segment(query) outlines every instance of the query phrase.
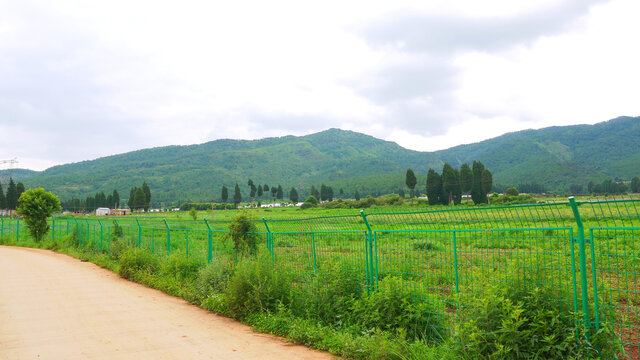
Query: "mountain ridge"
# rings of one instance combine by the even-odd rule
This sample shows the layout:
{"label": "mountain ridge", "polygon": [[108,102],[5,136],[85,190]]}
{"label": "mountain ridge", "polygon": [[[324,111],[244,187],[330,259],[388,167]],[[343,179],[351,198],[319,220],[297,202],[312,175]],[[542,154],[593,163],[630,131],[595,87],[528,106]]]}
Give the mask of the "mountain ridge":
{"label": "mountain ridge", "polygon": [[494,173],[494,184],[515,185],[522,183],[539,183],[554,191],[566,191],[571,184],[583,184],[615,177],[629,178],[640,174],[640,117],[623,116],[593,125],[554,126],[536,130],[530,129],[507,133],[491,139],[432,152],[423,152],[406,149],[396,143],[353,131],[334,128],[303,136],[290,135],[254,140],[217,139],[200,144],[155,147],[57,166],[24,176],[21,180],[28,186],[42,186],[59,194],[63,199],[93,195],[98,191],[111,192],[115,187],[125,199],[131,186],[138,186],[146,180],[153,192],[152,202],[167,203],[186,201],[208,201],[219,196],[221,186],[245,185],[250,177],[257,183],[280,184],[287,190],[294,185],[306,196],[311,185],[328,184],[337,190],[342,187],[351,195],[357,186],[361,194],[393,192],[404,186],[404,173],[410,166],[419,176],[419,189],[423,191],[425,174],[431,166],[439,172],[446,161],[457,167],[464,162],[481,161]]}

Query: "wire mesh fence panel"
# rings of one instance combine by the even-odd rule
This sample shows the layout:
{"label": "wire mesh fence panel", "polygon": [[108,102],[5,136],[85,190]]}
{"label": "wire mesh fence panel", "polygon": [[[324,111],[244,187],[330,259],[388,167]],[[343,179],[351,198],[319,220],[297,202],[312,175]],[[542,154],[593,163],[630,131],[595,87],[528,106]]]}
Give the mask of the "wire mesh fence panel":
{"label": "wire mesh fence panel", "polygon": [[362,279],[365,278],[367,260],[366,255],[366,232],[362,231],[305,231],[301,232],[280,232],[272,233],[272,247],[271,254],[276,269],[289,270],[299,279],[308,278],[308,275],[322,273],[323,268],[334,266],[339,266],[352,271],[355,274],[362,274]]}
{"label": "wire mesh fence panel", "polygon": [[[597,328],[607,325],[612,326],[621,344],[624,348],[624,354],[617,355],[636,359],[640,358],[640,286],[640,227],[590,228],[590,251],[587,255],[587,262],[592,273],[590,280],[590,302],[594,309],[594,321]],[[607,354],[613,357],[617,354]]]}
{"label": "wire mesh fence panel", "polygon": [[380,282],[390,276],[400,278],[416,297],[430,304],[437,317],[432,318],[439,326],[450,331],[457,321],[456,312],[461,305],[455,293],[471,293],[482,289],[489,283],[520,289],[543,287],[548,300],[570,311],[576,311],[578,307],[575,282],[576,278],[575,256],[573,249],[571,228],[541,228],[537,229],[452,230],[397,230],[375,231],[374,257],[375,281]]}

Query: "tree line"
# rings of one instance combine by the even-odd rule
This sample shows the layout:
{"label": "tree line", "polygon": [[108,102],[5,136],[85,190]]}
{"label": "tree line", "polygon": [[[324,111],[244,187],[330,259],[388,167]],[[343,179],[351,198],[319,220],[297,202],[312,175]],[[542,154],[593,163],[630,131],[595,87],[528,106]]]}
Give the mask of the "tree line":
{"label": "tree line", "polygon": [[88,196],[83,200],[75,198],[62,202],[62,208],[66,210],[75,211],[83,211],[92,212],[99,208],[119,208],[121,200],[118,191],[114,189],[111,194],[107,195],[102,191],[97,193],[93,196]]}
{"label": "tree line", "polygon": [[7,187],[6,195],[2,188],[2,184],[0,184],[0,209],[9,210],[16,210],[19,205],[18,199],[20,198],[21,194],[25,192],[25,187],[23,183],[18,181],[17,185],[11,177]]}
{"label": "tree line", "polygon": [[[435,205],[439,204],[446,205],[453,204],[457,205],[461,203],[463,193],[471,196],[474,204],[488,203],[488,199],[487,194],[491,191],[493,184],[492,173],[479,161],[473,161],[472,167],[465,163],[461,165],[460,169],[456,169],[448,163],[445,163],[441,174],[432,168],[428,170],[425,188],[429,205]],[[414,198],[415,188],[417,184],[417,179],[412,169],[407,169],[405,177],[405,183],[410,191],[410,198]]]}
{"label": "tree line", "polygon": [[[248,179],[247,185],[249,188],[249,201],[252,202],[256,201],[260,202],[266,194],[264,199],[283,200],[284,198],[284,192],[283,188],[280,184],[271,187],[267,184],[256,184],[252,179]],[[321,184],[319,191],[314,184],[312,185],[310,191],[310,195],[322,201],[332,201],[334,198],[334,191],[332,187],[324,184]],[[237,206],[243,199],[242,191],[238,183],[236,183],[232,199],[233,204]],[[291,187],[288,193],[288,198],[291,202],[296,203],[300,200],[300,194],[295,187]],[[223,184],[220,197],[222,202],[226,204],[229,200],[230,193],[228,188]],[[340,188],[339,192],[340,196],[344,196],[344,190]],[[356,190],[356,196],[358,196]]]}

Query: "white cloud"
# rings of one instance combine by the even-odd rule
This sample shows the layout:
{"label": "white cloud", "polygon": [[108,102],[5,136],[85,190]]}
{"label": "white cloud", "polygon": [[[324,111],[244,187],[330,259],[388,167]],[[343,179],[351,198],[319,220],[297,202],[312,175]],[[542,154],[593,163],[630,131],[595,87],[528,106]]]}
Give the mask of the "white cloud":
{"label": "white cloud", "polygon": [[512,1],[370,1],[306,3],[295,1],[182,2],[134,1],[87,2],[83,1],[0,1],[0,159],[18,157],[22,166],[38,169],[54,164],[89,159],[145,147],[202,142],[219,138],[254,138],[292,134],[300,135],[334,126],[364,132],[416,149],[433,150],[492,137],[506,131],[557,124],[591,123],[622,115],[638,115],[639,54],[633,38],[640,30],[634,16],[640,10],[633,0],[615,0],[590,7],[578,0]]}

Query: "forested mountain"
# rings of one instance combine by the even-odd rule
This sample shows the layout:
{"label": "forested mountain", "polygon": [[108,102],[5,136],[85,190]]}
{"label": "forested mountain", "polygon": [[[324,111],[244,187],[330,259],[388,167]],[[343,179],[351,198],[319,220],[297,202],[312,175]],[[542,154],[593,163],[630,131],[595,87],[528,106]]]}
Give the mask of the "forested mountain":
{"label": "forested mountain", "polygon": [[482,161],[493,173],[493,183],[507,185],[534,182],[544,184],[549,190],[566,191],[571,184],[585,184],[591,180],[598,182],[606,178],[620,177],[625,180],[640,174],[640,118],[621,117],[600,124],[557,127],[511,133],[478,143],[458,146],[437,152],[420,152],[405,149],[394,143],[351,131],[332,129],[305,136],[288,136],[255,140],[217,140],[197,145],[161,147],[136,151],[92,160],[52,167],[44,171],[20,177],[27,186],[42,186],[57,193],[64,199],[75,197],[83,198],[99,191],[111,192],[115,188],[126,198],[130,188],[146,181],[152,189],[152,204],[219,199],[221,186],[233,187],[238,182],[243,189],[244,196],[248,196],[247,181],[250,177],[257,184],[282,185],[286,190],[293,186],[302,190],[301,196],[306,196],[311,185],[328,184],[335,189],[344,188],[346,194],[350,196],[357,187],[361,194],[393,192],[404,186],[404,173],[409,166],[418,174],[418,191],[424,192],[425,174],[430,166],[440,171],[445,160],[457,167],[463,162]]}

